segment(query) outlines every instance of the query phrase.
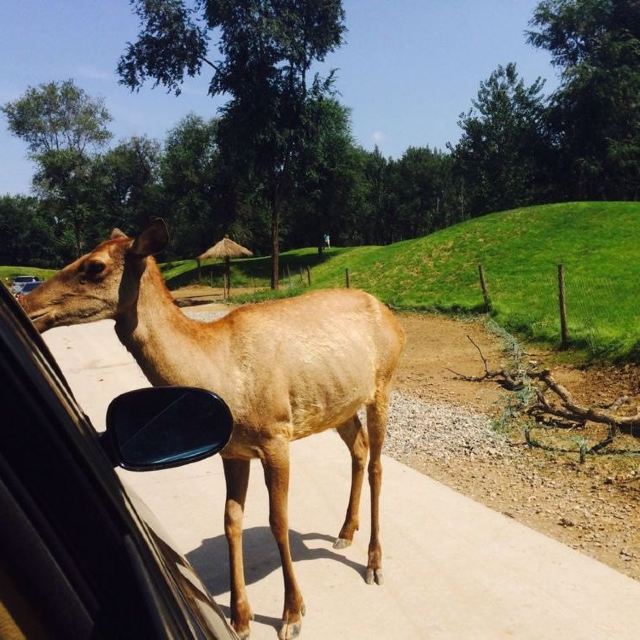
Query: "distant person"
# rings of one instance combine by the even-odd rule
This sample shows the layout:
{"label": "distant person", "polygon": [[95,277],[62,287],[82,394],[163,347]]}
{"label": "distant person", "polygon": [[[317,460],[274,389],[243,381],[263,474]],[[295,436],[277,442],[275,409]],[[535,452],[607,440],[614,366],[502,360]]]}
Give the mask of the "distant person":
{"label": "distant person", "polygon": [[330,248],[330,235],[328,234],[324,234],[324,241],[325,247]]}

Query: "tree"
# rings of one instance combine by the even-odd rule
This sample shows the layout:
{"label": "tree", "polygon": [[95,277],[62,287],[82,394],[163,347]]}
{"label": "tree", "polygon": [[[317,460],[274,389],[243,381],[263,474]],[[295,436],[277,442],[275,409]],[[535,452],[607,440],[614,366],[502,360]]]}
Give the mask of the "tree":
{"label": "tree", "polygon": [[541,93],[544,83],[539,77],[530,87],[518,76],[515,63],[510,63],[505,67],[499,66],[486,81],[481,82],[477,97],[472,103],[474,107],[467,113],[461,114],[459,124],[463,131],[460,142],[452,149],[455,163],[455,169],[466,185],[466,203],[472,215],[533,203],[540,198],[544,188],[541,172],[547,150],[545,131],[545,105]]}
{"label": "tree", "polygon": [[362,238],[361,221],[358,216],[360,205],[356,189],[361,170],[351,134],[348,110],[334,99],[322,98],[307,102],[306,115],[313,122],[304,129],[312,133],[305,141],[297,163],[292,196],[287,206],[296,214],[290,216],[285,235],[290,246],[316,246],[321,250],[324,234],[328,233],[336,243],[344,242],[353,243]]}
{"label": "tree", "polygon": [[388,191],[392,194],[395,206],[395,213],[393,222],[394,236],[398,239],[419,237],[444,226],[447,215],[447,211],[450,181],[450,167],[449,156],[437,150],[426,147],[409,147],[400,159],[390,166]]}
{"label": "tree", "polygon": [[35,87],[29,87],[22,97],[1,107],[7,119],[10,131],[27,142],[30,154],[36,161],[44,154],[64,150],[73,150],[79,153],[103,146],[112,136],[107,127],[111,118],[101,99],[92,98],[70,80],[59,82],[51,82]]}
{"label": "tree", "polygon": [[167,215],[175,231],[172,241],[173,251],[180,255],[189,256],[198,255],[229,231],[235,207],[227,202],[225,196],[229,190],[224,180],[224,172],[217,143],[217,120],[207,120],[192,114],[187,116],[174,127],[167,136],[161,166],[162,192]]}
{"label": "tree", "polygon": [[537,6],[530,24],[534,29],[527,34],[530,44],[551,51],[553,64],[561,70],[561,85],[552,97],[549,118],[550,126],[560,152],[560,179],[566,185],[563,196],[569,198],[638,198],[640,179],[640,3],[636,0],[545,0]]}
{"label": "tree", "polygon": [[142,229],[151,219],[160,215],[167,216],[167,205],[162,201],[160,182],[160,169],[161,153],[159,143],[151,138],[135,136],[120,143],[94,159],[88,179],[91,184],[91,206],[95,214],[95,222],[87,236],[87,240],[95,243],[107,236],[114,227],[125,229]]}
{"label": "tree", "polygon": [[[214,71],[209,88],[211,95],[230,95],[230,100],[221,111],[219,142],[223,156],[238,173],[256,185],[270,212],[272,255],[272,288],[278,287],[280,225],[283,205],[293,189],[295,165],[310,134],[305,128],[312,121],[304,116],[309,98],[316,99],[330,92],[332,74],[323,80],[317,75],[310,81],[307,77],[313,64],[323,59],[342,42],[344,15],[340,0],[202,0],[195,9],[188,8],[182,0],[138,0],[133,3],[142,23],[137,42],[129,45],[118,66],[122,83],[137,89],[148,77],[178,94],[185,75],[197,75],[206,64]],[[218,50],[222,60],[213,63],[209,58],[209,37],[214,30],[219,37]]]}
{"label": "tree", "polygon": [[59,252],[59,240],[56,236],[56,228],[55,219],[46,212],[35,197],[13,196],[6,195],[0,198],[0,264],[7,265],[27,265],[43,267],[48,267],[63,262],[63,257]]}
{"label": "tree", "polygon": [[73,232],[77,256],[82,253],[84,230],[91,210],[87,198],[89,187],[87,183],[93,159],[92,152],[103,146],[112,135],[106,127],[111,118],[101,99],[92,98],[74,84],[71,79],[60,83],[52,82],[29,88],[22,97],[3,106],[2,110],[6,115],[10,131],[27,142],[29,153],[39,166],[33,184],[60,221],[69,226]]}

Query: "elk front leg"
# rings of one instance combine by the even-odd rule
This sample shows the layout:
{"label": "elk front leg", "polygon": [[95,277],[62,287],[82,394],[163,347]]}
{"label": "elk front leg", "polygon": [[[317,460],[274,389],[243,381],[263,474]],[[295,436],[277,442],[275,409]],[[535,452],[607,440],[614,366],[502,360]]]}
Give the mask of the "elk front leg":
{"label": "elk front leg", "polygon": [[299,636],[301,628],[301,617],[305,612],[303,600],[294,573],[289,541],[288,516],[289,456],[288,443],[284,443],[266,454],[262,461],[264,469],[265,480],[269,495],[269,516],[270,526],[280,553],[284,582],[284,604],[281,627],[278,634],[279,640],[290,640]]}
{"label": "elk front leg", "polygon": [[349,449],[352,460],[352,478],[349,502],[344,523],[336,540],[333,545],[334,548],[339,549],[345,548],[351,545],[355,533],[359,528],[359,509],[360,499],[368,450],[368,442],[367,435],[357,415],[336,429]]}
{"label": "elk front leg", "polygon": [[242,537],[242,524],[251,463],[247,460],[223,459],[223,464],[227,489],[225,508],[225,533],[228,542],[230,565],[230,598],[231,623],[239,637],[243,639],[249,637],[249,622],[253,618],[246,592],[243,562]]}

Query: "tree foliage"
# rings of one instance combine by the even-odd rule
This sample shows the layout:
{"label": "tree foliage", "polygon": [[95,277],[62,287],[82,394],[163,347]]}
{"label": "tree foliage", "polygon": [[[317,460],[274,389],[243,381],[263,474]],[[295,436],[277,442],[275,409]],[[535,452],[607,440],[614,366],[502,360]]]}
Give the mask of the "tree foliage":
{"label": "tree foliage", "polygon": [[26,141],[30,153],[36,160],[43,154],[67,150],[83,153],[89,149],[103,146],[110,139],[111,134],[107,127],[111,117],[102,100],[91,97],[71,80],[60,82],[49,82],[36,87],[29,87],[22,97],[1,107],[7,119],[9,128],[12,133]]}
{"label": "tree foliage", "polygon": [[467,210],[473,215],[488,211],[500,210],[533,203],[541,197],[541,169],[546,149],[545,138],[545,106],[542,94],[543,82],[539,77],[531,86],[526,86],[523,79],[519,77],[514,63],[499,67],[486,80],[481,82],[477,97],[472,103],[473,107],[469,112],[461,114],[459,124],[462,130],[462,136],[454,151],[456,168],[466,187]]}
{"label": "tree foliage", "polygon": [[528,41],[535,46],[549,50],[554,64],[560,69],[562,83],[552,97],[548,119],[559,153],[559,196],[567,198],[637,199],[640,174],[640,3],[635,0],[545,0],[538,5],[531,21],[532,30],[528,34]]}

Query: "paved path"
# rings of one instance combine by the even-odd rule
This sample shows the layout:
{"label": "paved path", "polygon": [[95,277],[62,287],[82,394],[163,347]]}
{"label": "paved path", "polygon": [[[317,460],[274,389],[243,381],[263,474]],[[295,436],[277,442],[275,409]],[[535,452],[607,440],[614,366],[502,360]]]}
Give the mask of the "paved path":
{"label": "paved path", "polygon": [[[608,567],[475,502],[385,456],[382,504],[382,537],[386,583],[382,587],[365,585],[363,578],[368,538],[368,490],[363,492],[362,528],[352,547],[338,554],[330,545],[343,520],[351,477],[348,452],[336,434],[329,432],[293,444],[290,507],[291,542],[296,569],[307,607],[302,636],[305,640],[362,639],[497,640],[503,638],[530,639],[619,640],[640,638],[640,584]],[[219,457],[177,469],[148,473],[119,472],[124,481],[143,497],[164,524],[179,549],[190,559],[223,609],[228,613],[227,556],[223,530],[224,481]],[[102,429],[108,401],[118,393],[149,384],[124,348],[117,341],[110,321],[53,330],[44,335],[80,402],[98,429]],[[255,615],[252,640],[273,639],[282,607],[282,582],[277,551],[268,529],[267,500],[259,463],[252,466],[245,527],[246,567],[249,596]]]}

